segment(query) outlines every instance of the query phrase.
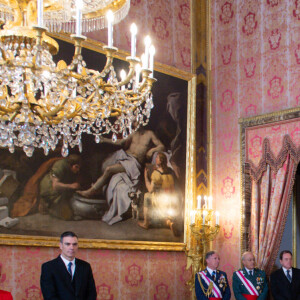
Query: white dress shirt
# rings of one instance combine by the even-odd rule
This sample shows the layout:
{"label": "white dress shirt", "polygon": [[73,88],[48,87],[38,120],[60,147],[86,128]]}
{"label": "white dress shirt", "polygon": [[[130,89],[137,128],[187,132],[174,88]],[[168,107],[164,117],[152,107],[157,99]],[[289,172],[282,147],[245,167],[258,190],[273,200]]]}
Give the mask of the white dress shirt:
{"label": "white dress shirt", "polygon": [[71,261],[68,260],[66,259],[61,255],[60,256],[64,263],[66,267],[66,268],[68,272],[68,264],[71,262],[72,262],[71,270],[72,272],[72,278],[73,278],[75,271],[76,266],[75,263],[75,258]]}
{"label": "white dress shirt", "polygon": [[[284,272],[285,276],[287,276],[287,271],[288,269],[287,269],[283,267],[282,268]],[[292,268],[289,269],[289,270],[289,274],[292,279]]]}
{"label": "white dress shirt", "polygon": [[214,271],[215,273],[215,277],[217,274],[217,270],[215,270],[210,269],[208,266],[207,269],[210,275],[213,276],[212,273]]}
{"label": "white dress shirt", "polygon": [[247,272],[249,276],[251,271],[253,276],[254,274],[254,269],[250,270],[245,267],[246,272],[247,270]]}

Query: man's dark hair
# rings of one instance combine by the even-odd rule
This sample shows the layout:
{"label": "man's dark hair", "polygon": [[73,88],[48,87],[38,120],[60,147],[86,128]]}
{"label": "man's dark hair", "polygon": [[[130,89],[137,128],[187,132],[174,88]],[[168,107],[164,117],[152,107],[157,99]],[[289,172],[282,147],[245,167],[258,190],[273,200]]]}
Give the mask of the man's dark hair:
{"label": "man's dark hair", "polygon": [[78,237],[74,232],[70,231],[65,231],[67,232],[63,232],[60,237],[60,241],[61,243],[63,242],[63,238],[66,237],[76,237],[78,240]]}
{"label": "man's dark hair", "polygon": [[215,251],[210,251],[206,253],[205,257],[205,261],[211,256],[217,252]]}
{"label": "man's dark hair", "polygon": [[284,254],[290,254],[292,257],[292,252],[288,250],[285,250],[281,251],[281,252],[279,256],[280,260],[282,260]]}
{"label": "man's dark hair", "polygon": [[76,154],[72,154],[68,156],[67,159],[70,165],[72,166],[78,164],[80,167],[82,163],[82,160],[80,156],[81,155]]}

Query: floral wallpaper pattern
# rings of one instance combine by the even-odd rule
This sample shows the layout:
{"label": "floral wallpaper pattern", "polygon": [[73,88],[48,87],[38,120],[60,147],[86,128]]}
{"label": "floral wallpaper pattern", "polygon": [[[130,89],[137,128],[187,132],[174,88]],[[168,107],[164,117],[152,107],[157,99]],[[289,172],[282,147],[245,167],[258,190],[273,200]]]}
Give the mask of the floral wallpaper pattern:
{"label": "floral wallpaper pattern", "polygon": [[[212,136],[213,140],[212,167],[214,207],[221,212],[220,223],[222,229],[214,245],[221,255],[221,268],[227,272],[230,281],[233,271],[240,266],[240,213],[241,209],[240,188],[240,148],[238,118],[249,117],[299,106],[300,102],[300,3],[296,0],[212,0],[211,13],[212,35]],[[92,265],[98,292],[98,299],[187,299],[191,296],[185,284],[191,274],[185,270],[186,258],[184,253],[168,252],[102,250],[93,250],[81,249],[80,254],[81,258],[88,260]],[[129,26],[133,21],[137,23],[139,29],[137,51],[139,55],[143,52],[142,36],[150,34],[157,49],[156,61],[170,65],[186,71],[190,71],[190,25],[189,20],[190,10],[189,1],[177,0],[132,0],[129,16],[114,28],[114,44],[121,49],[130,51],[130,37]],[[0,246],[0,263],[2,267],[2,275],[0,279],[0,288],[12,291],[15,299],[42,299],[39,288],[40,267],[43,262],[58,255],[58,249],[50,248],[32,248],[8,246]],[[262,137],[254,135],[251,139],[251,155],[253,159],[260,157]],[[106,42],[106,32],[104,30],[89,34],[90,38]],[[274,139],[278,135],[276,130],[282,130],[273,127]],[[128,27],[128,31],[121,30]]]}
{"label": "floral wallpaper pattern", "polygon": [[[120,49],[130,52],[130,27],[131,23],[135,22],[138,28],[137,39],[137,55],[140,56],[144,51],[144,46],[143,39],[148,34],[151,36],[152,42],[156,48],[155,61],[169,65],[189,72],[191,65],[190,61],[191,57],[190,42],[190,3],[186,0],[149,0],[145,1],[137,0],[131,0],[131,6],[128,16],[122,21],[114,26],[114,45]],[[107,32],[104,28],[103,30],[89,33],[87,37],[107,44]]]}
{"label": "floral wallpaper pattern", "polygon": [[[185,283],[190,279],[190,271],[186,271],[186,258],[184,253],[180,252],[125,251],[113,250],[80,249],[78,257],[87,261],[91,264],[98,294],[97,300],[134,299],[138,300],[147,299],[189,299],[190,293]],[[11,292],[15,300],[43,300],[40,288],[40,280],[41,264],[56,257],[60,253],[58,248],[2,246],[0,248],[0,266],[2,270],[2,275],[0,278],[0,289],[6,290]]]}
{"label": "floral wallpaper pattern", "polygon": [[[185,270],[186,262],[186,255],[182,252],[123,251],[80,249],[80,258],[85,259],[91,263],[98,292],[98,300],[133,299],[188,299],[191,295],[185,283],[190,277],[190,272]],[[185,71],[190,71],[190,2],[186,0],[131,0],[131,6],[128,16],[121,22],[114,26],[114,45],[122,50],[130,52],[130,26],[133,21],[138,25],[137,54],[139,57],[144,51],[143,37],[149,34],[156,49],[155,61],[178,68]],[[11,291],[15,300],[37,300],[42,299],[39,282],[41,263],[56,257],[59,253],[58,249],[48,248],[5,246],[0,246],[0,267],[2,264],[2,275],[0,279],[0,289]],[[107,43],[107,30],[89,33],[88,38]]]}
{"label": "floral wallpaper pattern", "polygon": [[[239,119],[269,113],[299,106],[300,94],[299,80],[300,68],[300,2],[287,0],[220,0],[211,2],[212,26],[212,108],[213,122],[212,126],[213,146],[212,162],[213,194],[215,201],[215,208],[220,211],[221,231],[214,246],[221,254],[221,268],[227,271],[230,279],[234,270],[240,267],[240,232],[241,196],[240,160]],[[249,141],[249,153],[252,159],[256,164],[261,156],[261,145],[266,132],[258,135],[253,133]],[[268,133],[276,143],[282,140],[283,135],[287,128],[280,128],[270,127]],[[299,125],[290,130],[299,130]]]}

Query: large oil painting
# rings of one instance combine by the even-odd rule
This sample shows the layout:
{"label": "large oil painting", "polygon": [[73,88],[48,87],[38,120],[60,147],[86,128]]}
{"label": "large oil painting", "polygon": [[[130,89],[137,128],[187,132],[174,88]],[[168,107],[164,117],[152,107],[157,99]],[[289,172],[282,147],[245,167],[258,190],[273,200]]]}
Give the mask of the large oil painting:
{"label": "large oil painting", "polygon": [[[27,157],[23,150],[16,148],[14,154],[5,149],[0,149],[0,239],[4,240],[9,236],[20,237],[24,242],[28,236],[34,242],[38,236],[46,240],[58,236],[65,230],[75,231],[80,237],[92,242],[101,240],[106,242],[121,241],[133,243],[184,243],[185,192],[188,106],[188,79],[180,77],[156,71],[154,75],[157,80],[153,87],[153,97],[154,105],[149,122],[146,126],[141,127],[126,139],[119,137],[114,142],[109,134],[96,142],[94,137],[85,134],[82,138],[82,152],[76,148],[70,149],[67,157],[61,157],[61,145],[45,156],[42,150],[36,149],[32,157]],[[101,69],[105,63],[105,54],[85,48],[82,53],[88,67]],[[63,59],[70,64],[74,49],[70,42],[59,40],[60,51],[64,56],[57,57],[56,61]],[[116,58],[116,69],[126,68],[127,63]]]}

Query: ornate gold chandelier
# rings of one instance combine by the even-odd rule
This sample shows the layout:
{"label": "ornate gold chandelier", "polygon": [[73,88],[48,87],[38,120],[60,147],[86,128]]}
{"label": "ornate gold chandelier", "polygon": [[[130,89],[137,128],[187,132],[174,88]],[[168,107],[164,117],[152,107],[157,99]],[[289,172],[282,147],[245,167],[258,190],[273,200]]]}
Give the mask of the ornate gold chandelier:
{"label": "ornate gold chandelier", "polygon": [[[98,143],[102,134],[111,134],[114,142],[121,134],[124,139],[140,126],[147,125],[153,105],[151,89],[154,82],[153,73],[153,58],[155,51],[148,36],[145,40],[145,52],[142,57],[142,67],[136,55],[136,25],[131,25],[131,56],[127,58],[129,69],[127,73],[122,69],[119,80],[113,65],[113,56],[118,49],[113,46],[113,25],[128,14],[130,0],[76,0],[46,0],[44,4],[41,0],[0,0],[0,16],[5,24],[4,29],[0,30],[0,147],[5,147],[14,153],[15,146],[22,147],[27,156],[32,156],[35,148],[42,148],[46,156],[51,148],[53,151],[62,139],[62,155],[67,157],[70,147],[78,146],[81,152],[82,146],[81,137],[84,133],[93,135]],[[104,69],[99,71],[87,68],[81,53],[82,43],[85,39],[81,32],[96,30],[104,27],[108,27],[108,46],[104,47],[107,59]],[[71,36],[76,46],[72,62],[69,66],[63,61],[53,62],[52,56],[58,52],[58,43],[46,34],[46,30],[43,26],[43,19],[51,31],[77,32]]]}

